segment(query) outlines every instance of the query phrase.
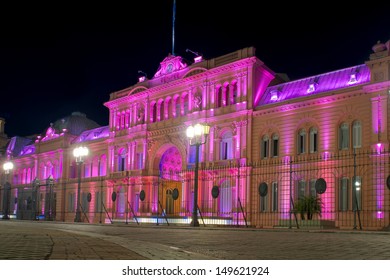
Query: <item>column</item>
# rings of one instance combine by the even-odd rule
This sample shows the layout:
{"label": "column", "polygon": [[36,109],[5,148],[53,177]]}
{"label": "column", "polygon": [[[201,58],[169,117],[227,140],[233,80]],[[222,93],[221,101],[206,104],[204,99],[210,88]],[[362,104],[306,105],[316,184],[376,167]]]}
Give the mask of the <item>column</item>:
{"label": "column", "polygon": [[193,104],[194,100],[193,95],[194,89],[192,88],[189,89],[188,98],[188,110],[189,112],[193,112]]}
{"label": "column", "polygon": [[127,164],[128,170],[132,170],[133,168],[131,161],[132,158],[134,157],[132,149],[131,142],[128,142],[127,145],[127,149],[128,153],[127,158]]}
{"label": "column", "polygon": [[207,83],[203,83],[202,88],[202,110],[205,110],[209,108],[207,105],[210,101],[207,98]]}
{"label": "column", "polygon": [[114,166],[115,154],[115,148],[114,146],[110,146],[109,149],[109,162],[108,160],[110,167],[109,165],[108,171],[109,169],[110,173],[114,172],[114,168],[115,164]]}
{"label": "column", "polygon": [[242,81],[240,74],[238,77],[237,75],[237,101],[239,100],[241,103],[240,97],[241,99],[242,91],[241,93],[242,83],[241,85]]}

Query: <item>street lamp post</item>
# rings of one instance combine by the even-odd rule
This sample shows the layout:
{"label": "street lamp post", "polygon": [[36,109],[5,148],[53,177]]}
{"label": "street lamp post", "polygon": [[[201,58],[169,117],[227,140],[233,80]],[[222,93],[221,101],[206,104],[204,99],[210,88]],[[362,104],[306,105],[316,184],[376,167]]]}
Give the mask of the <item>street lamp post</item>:
{"label": "street lamp post", "polygon": [[74,221],[75,222],[81,222],[80,196],[81,188],[81,166],[84,161],[84,157],[88,155],[89,151],[87,147],[79,146],[81,147],[78,147],[73,150],[73,154],[76,159],[78,177],[78,181],[77,198],[77,202],[76,215]]}
{"label": "street lamp post", "polygon": [[10,219],[9,214],[10,199],[11,193],[11,185],[8,181],[8,175],[13,168],[14,166],[12,162],[8,161],[3,164],[3,168],[6,176],[5,181],[4,188],[3,207],[3,215],[2,219]]}
{"label": "street lamp post", "polygon": [[192,220],[190,225],[194,227],[199,227],[198,214],[197,216],[198,208],[198,176],[199,154],[199,147],[206,142],[207,137],[210,131],[210,126],[207,124],[196,124],[196,125],[188,127],[186,132],[188,139],[189,137],[189,142],[190,146],[195,146],[196,149],[195,160],[194,190],[193,203]]}

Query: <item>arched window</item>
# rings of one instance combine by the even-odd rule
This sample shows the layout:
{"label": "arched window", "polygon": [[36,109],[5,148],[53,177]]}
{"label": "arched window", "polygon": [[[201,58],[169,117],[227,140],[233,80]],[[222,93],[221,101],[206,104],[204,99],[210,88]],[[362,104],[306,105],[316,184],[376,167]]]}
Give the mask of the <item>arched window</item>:
{"label": "arched window", "polygon": [[232,89],[230,99],[230,104],[236,104],[236,102],[238,91],[237,82],[236,82],[232,85]]}
{"label": "arched window", "polygon": [[218,108],[222,107],[223,101],[222,87],[218,87],[217,89],[216,96],[216,107]]}
{"label": "arched window", "polygon": [[157,103],[153,103],[151,113],[151,121],[152,123],[156,122],[157,116]]}
{"label": "arched window", "polygon": [[161,121],[165,119],[164,116],[164,110],[165,112],[164,108],[165,110],[164,105],[164,101],[161,101],[159,104],[159,120]]}
{"label": "arched window", "polygon": [[232,159],[233,157],[233,139],[232,132],[230,131],[223,133],[220,145],[220,158],[221,160],[225,160]]}
{"label": "arched window", "polygon": [[27,169],[23,169],[22,174],[22,179],[21,183],[24,184],[28,183],[27,182]]}
{"label": "arched window", "polygon": [[99,157],[97,156],[93,158],[92,163],[92,177],[94,177],[98,176],[99,168]]}
{"label": "arched window", "polygon": [[121,116],[121,129],[124,129],[125,127],[125,119],[126,115],[125,117],[125,111],[122,111]]}
{"label": "arched window", "polygon": [[130,112],[128,108],[125,113],[125,127],[128,128],[130,123]]}
{"label": "arched window", "polygon": [[177,119],[177,117],[181,116],[181,107],[180,100],[179,96],[176,96],[174,100],[174,105],[175,113],[174,115]]}
{"label": "arched window", "polygon": [[342,150],[349,149],[349,125],[346,123],[342,123],[339,128],[339,149]]}
{"label": "arched window", "polygon": [[116,130],[119,130],[120,128],[121,116],[120,112],[117,112],[115,123],[116,123],[115,126],[116,126]]}
{"label": "arched window", "polygon": [[28,168],[27,175],[27,183],[31,183],[32,171],[32,169],[30,168]]}
{"label": "arched window", "polygon": [[125,171],[126,169],[126,156],[127,152],[125,148],[124,148],[120,150],[118,156],[118,171]]}
{"label": "arched window", "polygon": [[166,114],[166,118],[163,119],[168,119],[172,118],[173,114],[172,101],[172,99],[170,98],[165,101],[167,110]]}
{"label": "arched window", "polygon": [[352,137],[353,141],[353,148],[361,148],[362,144],[362,131],[361,122],[359,121],[354,121],[353,124],[353,133]]}
{"label": "arched window", "polygon": [[189,98],[188,94],[185,94],[185,96],[183,96],[183,105],[184,115],[187,115],[189,112]]}
{"label": "arched window", "polygon": [[265,159],[269,157],[269,139],[268,135],[264,135],[262,138],[261,143],[261,159]]}
{"label": "arched window", "polygon": [[310,153],[314,153],[318,152],[318,130],[315,128],[311,128],[310,131],[310,139],[309,143],[310,149]]}
{"label": "arched window", "polygon": [[276,157],[279,156],[279,136],[277,134],[273,134],[272,137],[272,145],[271,149],[272,153],[272,157]]}
{"label": "arched window", "polygon": [[306,151],[306,131],[305,129],[301,129],[298,134],[298,140],[297,138],[298,148],[298,154],[304,154]]}

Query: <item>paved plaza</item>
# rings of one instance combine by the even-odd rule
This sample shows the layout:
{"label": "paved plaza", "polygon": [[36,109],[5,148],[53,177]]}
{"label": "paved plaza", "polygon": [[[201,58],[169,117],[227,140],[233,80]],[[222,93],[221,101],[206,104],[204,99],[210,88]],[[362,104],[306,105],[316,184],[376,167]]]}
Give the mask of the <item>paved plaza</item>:
{"label": "paved plaza", "polygon": [[283,229],[273,230],[242,228],[202,227],[194,228],[183,226],[120,224],[108,224],[100,225],[64,223],[56,222],[34,221],[0,220],[0,259],[23,260],[195,260],[241,260],[245,259],[252,260],[360,260],[390,260],[390,232],[384,231],[374,231],[306,230]]}

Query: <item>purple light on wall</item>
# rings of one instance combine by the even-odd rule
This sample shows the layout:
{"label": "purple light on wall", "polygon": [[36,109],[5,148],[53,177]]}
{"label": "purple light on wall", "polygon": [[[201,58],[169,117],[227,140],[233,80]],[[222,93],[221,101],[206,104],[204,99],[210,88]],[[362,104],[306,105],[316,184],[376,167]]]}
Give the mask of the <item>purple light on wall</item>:
{"label": "purple light on wall", "polygon": [[110,130],[109,132],[109,126],[102,126],[104,127],[100,127],[93,129],[85,131],[78,137],[74,140],[74,143],[79,143],[102,138],[109,137]]}
{"label": "purple light on wall", "polygon": [[[383,179],[381,175],[382,175],[381,172],[383,172],[383,170],[376,170],[375,172],[379,173],[375,175],[377,179],[376,182],[376,198],[377,218],[383,218],[382,214],[384,209],[384,201],[385,195]],[[377,160],[380,161],[379,157],[378,156]]]}
{"label": "purple light on wall", "polygon": [[381,143],[377,143],[376,146],[377,154],[380,154],[381,152],[382,144]]}
{"label": "purple light on wall", "polygon": [[[360,65],[331,72],[298,80],[293,81],[269,87],[266,90],[261,96],[258,103],[254,105],[260,106],[275,103],[275,100],[272,100],[272,92],[276,90],[278,91],[278,97],[277,102],[281,102],[287,100],[307,96],[307,92],[313,95],[326,92],[363,84],[370,82],[370,69],[364,64]],[[351,82],[351,73],[359,73],[355,75],[356,83],[354,79],[352,84]],[[313,81],[317,81],[314,84]]]}
{"label": "purple light on wall", "polygon": [[323,154],[323,158],[325,161],[328,160],[329,156],[329,152],[327,151],[326,150]]}
{"label": "purple light on wall", "polygon": [[357,73],[352,73],[350,76],[350,78],[347,84],[350,85],[356,84],[358,82],[357,77]]}
{"label": "purple light on wall", "polygon": [[278,91],[277,90],[273,90],[272,92],[271,90],[271,99],[272,101],[276,101],[278,98]]}
{"label": "purple light on wall", "polygon": [[315,91],[315,84],[311,83],[310,85],[309,83],[309,86],[307,90],[307,93],[311,93]]}

